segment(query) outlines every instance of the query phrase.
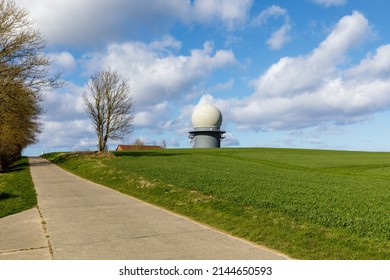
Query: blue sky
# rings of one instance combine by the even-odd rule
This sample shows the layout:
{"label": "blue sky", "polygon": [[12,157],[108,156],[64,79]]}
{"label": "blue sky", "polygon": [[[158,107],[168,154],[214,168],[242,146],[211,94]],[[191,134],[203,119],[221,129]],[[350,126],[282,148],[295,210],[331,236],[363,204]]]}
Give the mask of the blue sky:
{"label": "blue sky", "polygon": [[221,109],[224,119],[222,128],[228,132],[221,146],[260,147],[281,147],[381,151],[390,151],[390,37],[387,0],[286,0],[282,1],[228,0],[67,0],[16,0],[17,4],[28,9],[35,24],[47,39],[47,53],[53,60],[52,71],[62,71],[66,86],[45,94],[44,108],[46,112],[42,117],[43,130],[38,143],[24,150],[28,155],[61,150],[95,150],[97,142],[93,128],[85,113],[82,98],[86,83],[91,75],[109,66],[128,79],[135,102],[134,132],[122,141],[108,143],[112,149],[119,143],[128,145],[140,137],[146,144],[158,144],[164,139],[169,147],[191,148],[187,135],[192,128],[191,115],[197,104],[212,103]]}

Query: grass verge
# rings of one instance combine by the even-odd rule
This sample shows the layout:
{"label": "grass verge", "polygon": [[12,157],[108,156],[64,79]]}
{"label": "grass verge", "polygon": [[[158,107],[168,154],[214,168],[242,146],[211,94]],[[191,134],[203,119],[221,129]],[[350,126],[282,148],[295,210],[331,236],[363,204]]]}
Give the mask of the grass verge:
{"label": "grass verge", "polygon": [[390,203],[390,153],[370,153],[281,149],[172,149],[157,151],[142,151],[127,153],[117,153],[116,156],[101,157],[90,154],[50,154],[46,157],[68,170],[96,182],[171,210],[235,235],[275,249],[299,259],[390,259]]}
{"label": "grass verge", "polygon": [[23,157],[12,165],[8,172],[4,173],[0,173],[0,218],[23,211],[29,209],[33,207],[37,204],[37,199],[35,191],[30,173],[28,159],[29,158]]}

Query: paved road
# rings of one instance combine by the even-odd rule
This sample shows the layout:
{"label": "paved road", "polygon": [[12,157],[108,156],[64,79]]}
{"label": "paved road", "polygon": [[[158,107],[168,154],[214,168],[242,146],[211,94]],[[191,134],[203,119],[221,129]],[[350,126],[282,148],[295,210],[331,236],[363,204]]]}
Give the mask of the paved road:
{"label": "paved road", "polygon": [[[30,158],[31,173],[38,196],[38,202],[41,218],[37,209],[31,209],[29,214],[35,217],[34,229],[40,237],[40,243],[36,247],[35,253],[42,253],[40,258],[63,259],[287,259],[284,255],[233,237],[136,199],[88,181],[69,173],[41,158]],[[8,254],[1,254],[2,248],[0,248],[0,258],[11,258],[16,251],[8,250]],[[30,253],[34,250],[24,250]],[[0,227],[2,222],[0,218]]]}
{"label": "paved road", "polygon": [[32,209],[0,219],[0,260],[46,260],[52,258],[49,248],[48,240],[46,237],[39,212],[37,208],[32,208]]}

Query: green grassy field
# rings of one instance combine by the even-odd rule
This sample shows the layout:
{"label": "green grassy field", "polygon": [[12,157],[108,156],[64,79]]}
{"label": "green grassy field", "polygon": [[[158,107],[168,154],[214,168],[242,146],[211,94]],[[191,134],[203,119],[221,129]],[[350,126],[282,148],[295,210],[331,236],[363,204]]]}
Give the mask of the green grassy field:
{"label": "green grassy field", "polygon": [[0,218],[29,209],[35,206],[37,203],[36,193],[35,192],[30,174],[29,168],[28,159],[24,157],[15,163],[10,169],[7,173],[0,173]]}
{"label": "green grassy field", "polygon": [[390,259],[390,153],[377,153],[282,149],[241,149],[186,149],[117,153],[116,156],[104,157],[81,154],[50,154],[46,156],[66,169],[97,182],[187,216],[240,237],[271,247],[298,259]]}

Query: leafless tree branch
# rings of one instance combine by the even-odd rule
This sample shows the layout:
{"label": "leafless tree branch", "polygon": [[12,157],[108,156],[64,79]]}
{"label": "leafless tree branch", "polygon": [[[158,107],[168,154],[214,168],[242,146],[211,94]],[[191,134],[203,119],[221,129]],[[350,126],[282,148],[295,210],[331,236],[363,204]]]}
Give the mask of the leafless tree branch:
{"label": "leafless tree branch", "polygon": [[134,115],[133,111],[134,107],[134,101],[130,93],[129,85],[127,80],[121,78],[117,71],[112,71],[109,67],[109,69],[99,72],[92,76],[88,83],[88,92],[85,93],[83,97],[86,110],[88,116],[91,120],[94,126],[98,139],[98,151],[101,152],[107,150],[107,143],[108,139],[115,140],[121,139],[131,132]]}

